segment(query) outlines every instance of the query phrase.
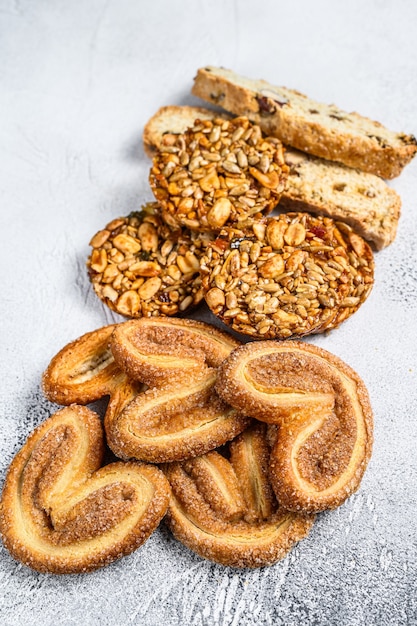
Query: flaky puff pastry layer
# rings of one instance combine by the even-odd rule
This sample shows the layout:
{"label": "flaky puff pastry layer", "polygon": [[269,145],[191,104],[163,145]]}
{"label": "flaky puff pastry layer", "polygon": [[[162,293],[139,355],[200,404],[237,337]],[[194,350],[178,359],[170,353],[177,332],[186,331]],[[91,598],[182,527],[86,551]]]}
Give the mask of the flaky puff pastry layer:
{"label": "flaky puff pastry layer", "polygon": [[176,538],[202,557],[227,566],[255,568],[273,564],[285,556],[296,543],[307,535],[314,521],[314,515],[287,512],[278,505],[269,481],[268,470],[269,451],[264,424],[253,424],[228,445],[227,457],[215,451],[180,464],[176,462],[163,467],[171,486],[172,492],[169,509],[165,520]]}
{"label": "flaky puff pastry layer", "polygon": [[54,356],[43,375],[42,382],[43,390],[47,398],[53,402],[67,406],[73,403],[82,404],[87,404],[112,393],[123,380],[125,376],[116,364],[109,345],[110,338],[117,325],[113,324],[87,333],[66,345]]}
{"label": "flaky puff pastry layer", "polygon": [[[224,333],[204,323],[191,320],[156,318],[142,318],[119,325],[114,331],[111,338],[111,348],[118,364],[135,383],[127,381],[112,394],[105,418],[105,426],[108,444],[115,454],[122,459],[134,458],[155,463],[178,461],[206,453],[230,440],[247,427],[251,420],[223,401],[214,390],[217,374],[217,368],[239,343]],[[133,388],[138,381],[150,387],[140,394]]]}
{"label": "flaky puff pastry layer", "polygon": [[247,344],[236,349],[219,369],[216,389],[224,400],[246,414],[276,426],[271,426],[269,436],[274,445],[271,452],[270,471],[271,481],[278,500],[287,510],[313,512],[337,507],[358,488],[371,455],[373,439],[373,418],[368,393],[364,384],[356,372],[336,356],[314,345],[293,341],[282,342],[266,341]]}
{"label": "flaky puff pastry layer", "polygon": [[81,406],[73,405],[60,410],[40,425],[30,436],[12,462],[6,477],[0,505],[0,531],[4,544],[14,557],[37,571],[59,574],[87,572],[106,565],[119,558],[130,553],[143,544],[159,524],[167,508],[170,488],[162,472],[156,467],[133,462],[117,462],[101,467],[103,448],[103,435],[100,419],[93,411]]}

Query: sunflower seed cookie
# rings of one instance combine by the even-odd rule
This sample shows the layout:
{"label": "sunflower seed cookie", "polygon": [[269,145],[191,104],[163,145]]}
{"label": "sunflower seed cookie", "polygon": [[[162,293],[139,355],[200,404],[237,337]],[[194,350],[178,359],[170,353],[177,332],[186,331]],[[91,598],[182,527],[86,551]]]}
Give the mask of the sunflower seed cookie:
{"label": "sunflower seed cookie", "polygon": [[208,248],[201,262],[205,299],[212,312],[235,331],[256,338],[276,338],[281,339],[321,332],[334,328],[355,312],[368,296],[373,284],[373,256],[369,245],[348,226],[324,217],[316,217],[306,213],[288,213],[254,222],[245,229],[224,228]]}
{"label": "sunflower seed cookie", "polygon": [[159,315],[168,316],[183,312],[198,304],[203,297],[199,272],[200,266],[200,259],[209,236],[197,235],[183,228],[172,229],[161,219],[156,203],[148,203],[141,212],[133,212],[128,216],[115,219],[91,239],[92,252],[87,262],[88,271],[95,293],[111,309],[124,316],[134,318],[155,316]]}
{"label": "sunflower seed cookie", "polygon": [[263,139],[260,128],[242,117],[230,121],[219,118],[212,120],[196,120],[193,127],[178,135],[171,135],[171,141],[163,143],[153,160],[150,176],[150,182],[154,195],[163,208],[163,217],[194,230],[207,231],[218,230],[226,224],[241,221],[249,216],[269,213],[277,204],[285,186],[288,168],[284,161],[282,145]]}

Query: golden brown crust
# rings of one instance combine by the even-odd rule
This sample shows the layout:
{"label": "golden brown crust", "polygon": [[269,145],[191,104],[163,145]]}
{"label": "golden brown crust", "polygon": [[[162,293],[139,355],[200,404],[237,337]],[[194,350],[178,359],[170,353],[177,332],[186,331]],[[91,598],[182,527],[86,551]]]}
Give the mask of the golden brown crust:
{"label": "golden brown crust", "polygon": [[237,435],[248,425],[251,420],[225,404],[213,390],[217,368],[239,342],[203,322],[183,319],[144,318],[119,325],[114,331],[111,342],[116,361],[129,377],[142,382],[152,388],[138,395],[130,384],[111,400],[106,414],[105,423],[108,444],[116,455],[124,459],[133,458],[156,463],[177,461],[203,454],[223,444]]}
{"label": "golden brown crust", "polygon": [[276,205],[285,187],[288,169],[284,161],[282,144],[263,139],[260,128],[243,117],[230,120],[219,118],[212,120],[196,120],[194,126],[181,134],[172,136],[172,145],[162,145],[154,157],[149,179],[152,190],[163,211],[162,216],[188,228],[199,231],[217,231],[225,224],[239,221],[251,215],[269,213]]}
{"label": "golden brown crust", "polygon": [[[241,481],[246,471],[256,476],[263,475],[263,459],[258,457],[259,438],[264,437],[259,430],[259,426],[244,432],[246,441],[243,445],[250,460],[239,472],[224,458],[220,463],[217,452],[189,461],[183,465],[175,463],[165,466],[165,472],[171,485],[172,494],[166,520],[175,537],[200,556],[228,566],[253,568],[272,564],[285,556],[296,543],[307,535],[314,521],[314,516],[292,513],[281,509],[273,498],[268,510],[257,508],[255,517],[251,505],[242,504],[245,485],[255,479],[251,476]],[[241,434],[233,444],[240,447]]]}
{"label": "golden brown crust", "polygon": [[111,393],[125,376],[115,362],[109,346],[109,341],[115,326],[114,324],[87,333],[68,344],[54,356],[43,375],[42,382],[43,391],[49,400],[63,405],[78,404],[87,404]]}
{"label": "golden brown crust", "polygon": [[206,67],[198,70],[192,93],[237,115],[244,115],[260,126],[265,134],[278,137],[283,143],[325,159],[342,162],[346,165],[387,178],[398,176],[417,151],[417,141],[413,136],[388,130],[381,124],[355,113],[348,113],[339,109],[334,105],[327,105],[313,101],[297,91],[272,85],[262,80],[250,80],[224,68]]}
{"label": "golden brown crust", "polygon": [[289,213],[248,223],[246,228],[239,229],[225,228],[209,246],[201,262],[205,299],[212,312],[235,331],[256,338],[287,338],[330,330],[354,313],[369,295],[373,284],[373,256],[369,245],[346,224],[336,223],[332,219],[301,213]]}
{"label": "golden brown crust", "polygon": [[74,405],[62,409],[44,422],[33,432],[12,462],[6,477],[0,504],[0,531],[4,544],[14,557],[37,571],[59,574],[87,572],[106,565],[119,558],[130,553],[143,544],[158,525],[166,511],[169,495],[169,485],[161,472],[156,467],[135,463],[116,462],[100,468],[103,446],[103,435],[99,417],[87,408]]}
{"label": "golden brown crust", "polygon": [[219,394],[225,401],[246,414],[279,427],[271,436],[275,441],[271,456],[270,473],[272,484],[279,502],[289,510],[314,512],[337,507],[358,488],[371,455],[373,436],[373,417],[367,390],[362,380],[348,365],[330,353],[313,345],[293,341],[249,343],[236,349],[220,368],[216,387]]}

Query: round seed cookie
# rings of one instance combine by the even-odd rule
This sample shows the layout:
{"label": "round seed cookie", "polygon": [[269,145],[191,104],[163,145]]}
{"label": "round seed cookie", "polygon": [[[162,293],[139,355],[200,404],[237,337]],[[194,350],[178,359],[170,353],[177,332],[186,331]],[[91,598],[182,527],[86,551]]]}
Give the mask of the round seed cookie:
{"label": "round seed cookie", "polygon": [[95,234],[90,243],[93,249],[87,263],[90,279],[97,295],[111,309],[124,316],[134,318],[162,315],[167,316],[183,312],[199,303],[203,296],[199,272],[201,256],[206,245],[208,236],[204,237],[181,228],[173,230],[161,220],[156,203],[148,203],[141,212],[133,212],[128,216],[115,219],[102,230]]}
{"label": "round seed cookie", "polygon": [[212,120],[196,120],[195,124],[183,134],[173,135],[169,145],[162,145],[154,158],[150,174],[150,182],[154,195],[163,208],[163,218],[171,224],[184,225],[193,230],[220,230],[225,224],[241,221],[249,216],[269,213],[276,206],[284,189],[288,173],[288,167],[284,161],[282,144],[278,141],[271,142],[263,138],[259,126],[253,124],[244,116],[229,121],[219,118]]}
{"label": "round seed cookie", "polygon": [[369,245],[348,226],[330,219],[303,213],[289,213],[252,222],[244,229],[224,228],[208,248],[201,262],[201,269],[206,302],[215,315],[235,331],[256,338],[276,338],[281,339],[321,332],[334,328],[354,313],[367,297],[373,285],[373,256]]}

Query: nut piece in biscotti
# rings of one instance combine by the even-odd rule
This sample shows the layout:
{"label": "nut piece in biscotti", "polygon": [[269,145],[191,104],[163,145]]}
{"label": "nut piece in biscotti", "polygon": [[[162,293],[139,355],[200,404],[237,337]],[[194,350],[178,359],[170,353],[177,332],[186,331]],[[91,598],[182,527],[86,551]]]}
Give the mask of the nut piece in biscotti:
{"label": "nut piece in biscotti", "polygon": [[368,244],[347,225],[327,218],[303,213],[288,213],[254,222],[245,229],[224,228],[208,248],[201,262],[205,299],[212,312],[234,331],[256,338],[283,338],[297,337],[333,329],[355,312],[368,296],[373,284],[373,254]]}
{"label": "nut piece in biscotti", "polygon": [[317,102],[294,90],[275,86],[263,80],[252,80],[241,76],[229,70],[210,66],[198,70],[193,87],[192,93],[237,115],[244,115],[260,126],[266,134],[278,137],[283,143],[326,159],[342,162],[346,165],[390,179],[398,176],[415,154],[417,149],[417,142],[414,136],[389,130],[379,123],[355,113],[348,113],[335,106]]}
{"label": "nut piece in biscotti", "polygon": [[[306,211],[311,213],[324,215],[347,223],[378,250],[387,246],[395,239],[401,206],[400,196],[391,188],[380,177],[286,147],[284,154],[285,163],[290,167],[286,186],[279,203],[280,209],[291,211]],[[167,106],[158,110],[145,126],[144,137],[145,150],[152,157],[163,141],[172,142],[172,134],[182,133],[187,128],[192,126],[197,118],[214,119],[218,113],[200,107],[182,106]]]}
{"label": "nut piece in biscotti", "polygon": [[281,199],[279,208],[283,210],[296,211],[307,211],[311,213],[324,215],[347,223],[361,236],[372,243],[375,248],[379,250],[389,245],[395,239],[401,207],[401,197],[378,176],[322,159],[288,148],[285,152],[285,160],[290,168],[286,190]]}
{"label": "nut piece in biscotti", "polygon": [[169,508],[165,519],[170,529],[178,540],[202,557],[227,566],[255,568],[273,564],[284,557],[296,543],[307,535],[314,522],[314,516],[302,513],[291,513],[279,506],[271,487],[268,468],[270,452],[264,425],[259,423],[246,430],[230,443],[224,457],[216,450],[181,464],[177,463],[167,464],[164,469],[172,490]]}
{"label": "nut piece in biscotti", "polygon": [[183,312],[195,306],[202,300],[201,279],[199,273],[201,256],[209,234],[198,236],[184,228],[171,229],[161,218],[156,203],[148,203],[140,213],[133,212],[129,216],[115,219],[93,237],[90,242],[92,252],[87,262],[88,271],[95,293],[111,309],[124,316],[133,318],[157,316],[168,316]]}
{"label": "nut piece in biscotti", "polygon": [[154,194],[163,209],[163,218],[173,220],[178,224],[200,231],[215,231],[227,224],[243,220],[250,216],[269,213],[277,204],[285,186],[288,169],[284,161],[282,145],[263,139],[260,128],[243,117],[228,121],[220,118],[212,120],[196,120],[194,126],[179,135],[172,135],[172,145],[162,144],[154,159],[150,174],[150,183]]}
{"label": "nut piece in biscotti", "polygon": [[12,462],[7,474],[0,502],[0,536],[13,557],[35,570],[57,574],[84,573],[104,566],[132,552],[145,542],[159,524],[167,509],[170,490],[163,473],[154,466],[133,462],[115,462],[102,467],[104,444],[103,430],[99,416],[86,407],[73,405],[62,409],[46,420],[31,434]]}

